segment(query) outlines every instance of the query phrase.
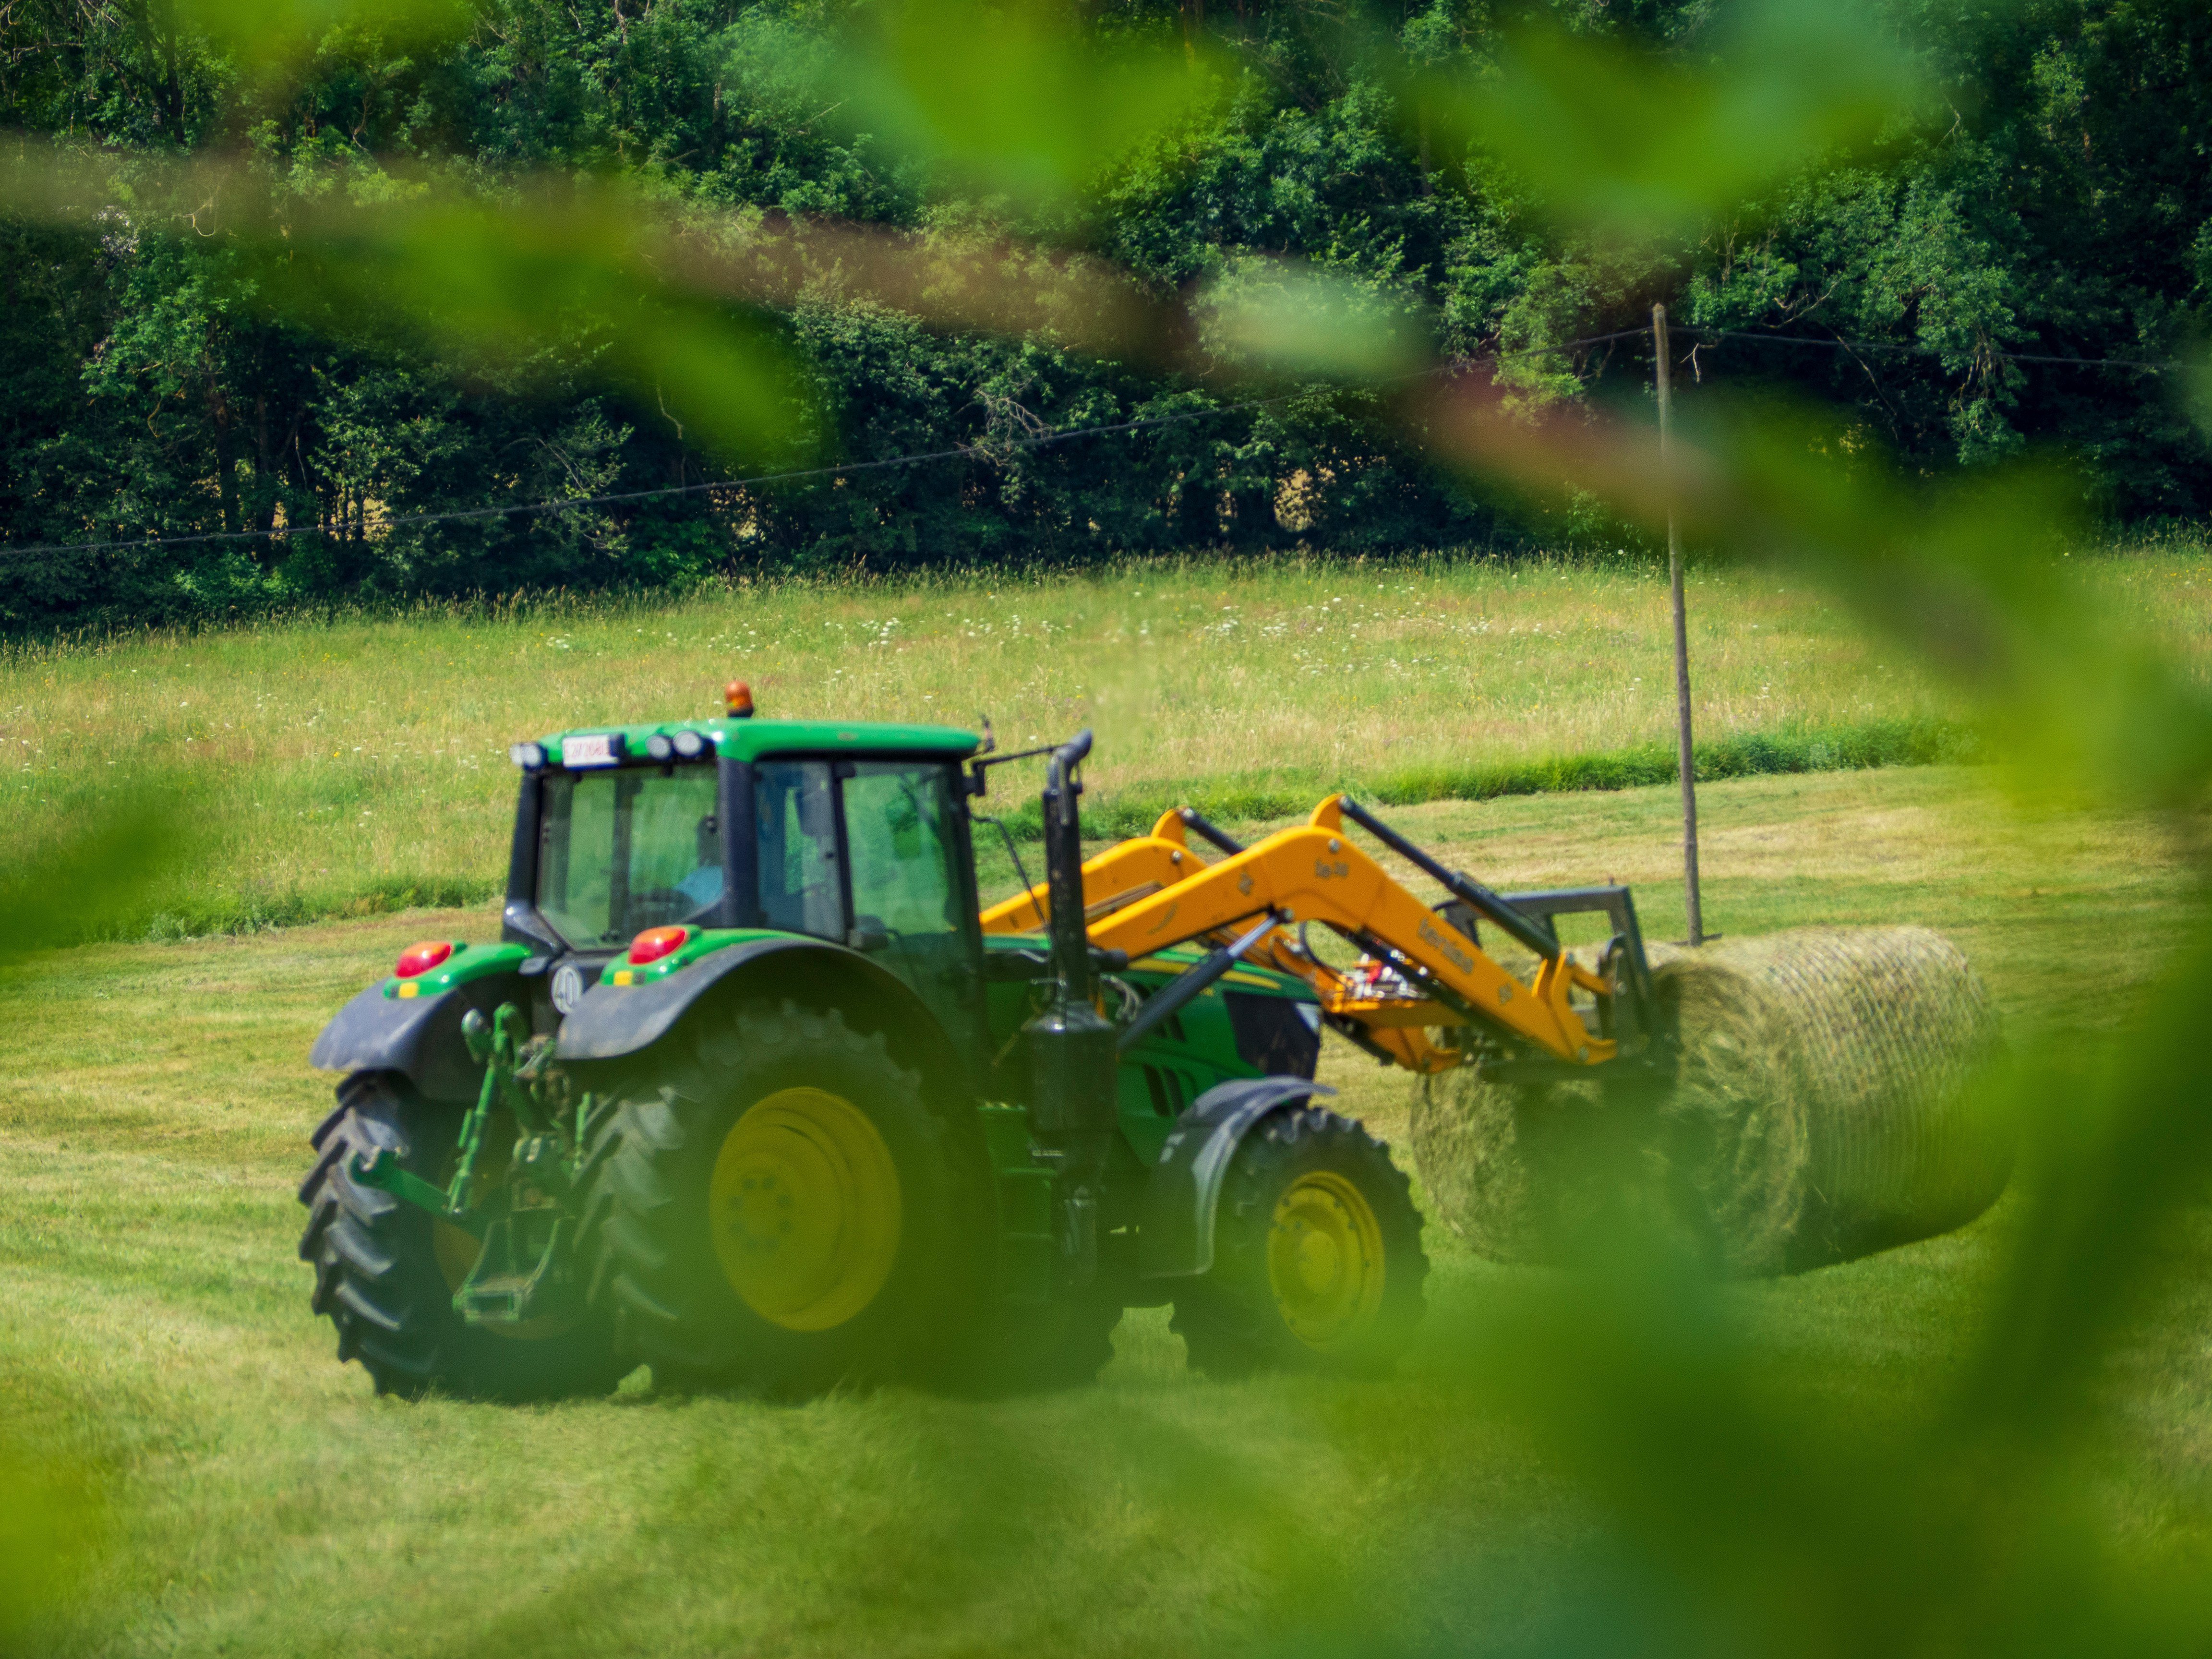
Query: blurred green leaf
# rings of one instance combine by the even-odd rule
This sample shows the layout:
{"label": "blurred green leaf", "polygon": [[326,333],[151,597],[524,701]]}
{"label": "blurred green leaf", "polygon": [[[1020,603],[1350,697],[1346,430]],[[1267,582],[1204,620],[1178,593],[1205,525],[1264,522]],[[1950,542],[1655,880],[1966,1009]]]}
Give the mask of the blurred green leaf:
{"label": "blurred green leaf", "polygon": [[246,228],[247,256],[271,304],[298,324],[341,336],[370,329],[423,339],[448,351],[523,368],[543,360],[586,362],[641,400],[664,409],[702,444],[726,459],[784,464],[811,452],[816,419],[811,377],[779,324],[763,313],[670,278],[672,236],[663,216],[627,191],[530,180],[489,200],[441,185],[366,204],[331,194],[271,204],[271,222]]}
{"label": "blurred green leaf", "polygon": [[1973,1416],[2000,1420],[2027,1439],[2084,1414],[2087,1391],[2118,1334],[2172,1288],[2152,1267],[2154,1247],[2180,1210],[2203,1203],[2212,1180],[2212,1060],[2197,1024],[2212,972],[2212,904],[2203,889],[2181,896],[2196,926],[2188,946],[2153,988],[2118,1039],[2069,1065],[2051,1066],[2025,1079],[2037,1163],[2025,1174],[2031,1206],[1971,1398]]}
{"label": "blurred green leaf", "polygon": [[1798,0],[1742,0],[1715,15],[1707,62],[1639,51],[1617,37],[1530,23],[1509,33],[1494,65],[1480,71],[1413,70],[1405,87],[1409,116],[1434,137],[1478,149],[1534,186],[1538,210],[1565,223],[1629,242],[1693,233],[1712,219],[1744,213],[1763,191],[1810,164],[1845,160],[1914,122],[1929,107],[1933,90],[1927,75],[1881,10],[1851,0],[1821,5]]}
{"label": "blurred green leaf", "polygon": [[[13,825],[0,884],[0,969],[15,969],[41,953],[82,942],[126,916],[175,871],[185,843],[175,802],[185,796],[186,781],[150,765],[137,773],[133,794],[125,802],[85,790],[54,801],[43,822]],[[64,1610],[95,1555],[104,1523],[97,1483],[82,1459],[55,1448],[58,1435],[29,1432],[52,1403],[24,1393],[14,1377],[0,1376],[0,1655],[49,1653],[49,1621]]]}
{"label": "blurred green leaf", "polygon": [[42,823],[15,826],[0,884],[0,967],[12,965],[36,954],[96,937],[118,919],[131,916],[174,870],[183,852],[185,831],[173,802],[186,793],[183,781],[149,769],[139,777],[141,790],[125,802],[88,792],[59,799]]}
{"label": "blurred green leaf", "polygon": [[1647,424],[1580,412],[1528,412],[1498,383],[1472,374],[1443,389],[1416,414],[1440,456],[1531,494],[1574,486],[1656,535],[1674,505],[1685,540],[1739,560],[1785,560],[1804,568],[1974,696],[1983,720],[2027,775],[2139,806],[2170,807],[2202,802],[2212,772],[2212,695],[2152,641],[2106,617],[2063,556],[2085,526],[2081,485],[2068,469],[2046,458],[1931,479],[1907,477],[1850,428],[1811,405],[1710,392],[1686,403],[1672,477],[1660,470],[1656,435]]}
{"label": "blurred green leaf", "polygon": [[[2034,1127],[2011,1256],[1975,1366],[1928,1437],[1887,1443],[1778,1400],[1759,1383],[1757,1357],[1734,1346],[1708,1292],[1627,1268],[1559,1291],[1491,1345],[1487,1385],[1588,1487],[1606,1527],[1672,1595],[1594,1585],[1590,1595],[1645,1598],[1625,1621],[1645,1651],[1898,1653],[2196,1652],[2212,1632],[2212,1598],[2192,1576],[2128,1558],[2069,1459],[2105,1407],[2096,1387],[2131,1321],[2174,1291],[2157,1262],[2160,1243],[2212,1187],[2211,1075],[2195,1024],[2212,961],[2212,923],[2203,886],[2174,895],[2163,926],[2187,928],[2192,943],[2148,995],[2115,1010],[2107,986],[2081,986],[2083,1027],[2125,1018],[2110,1040],[2028,1034],[2032,1060],[2014,1074],[2018,1113]],[[1690,543],[1740,560],[1785,560],[1808,572],[1969,695],[2024,784],[2163,814],[2191,863],[2206,869],[2203,817],[2212,778],[2212,694],[2139,628],[2105,614],[2066,556],[2085,524],[2079,480],[2049,458],[1934,478],[1906,475],[1853,430],[1813,407],[1703,393],[1687,401],[1675,475],[1662,473],[1648,424],[1518,410],[1503,388],[1473,378],[1435,399],[1429,428],[1462,464],[1533,490],[1570,480],[1655,530],[1673,507]]]}
{"label": "blurred green leaf", "polygon": [[1362,276],[1291,260],[1252,255],[1235,260],[1193,301],[1202,345],[1209,353],[1249,372],[1370,380],[1417,373],[1431,362],[1429,315],[1419,301]]}
{"label": "blurred green leaf", "polygon": [[2063,556],[2085,526],[2081,483],[2051,460],[2029,460],[1931,482],[1902,477],[1883,455],[1849,447],[1847,434],[1831,418],[1754,401],[1717,401],[1692,426],[1706,458],[1729,482],[1691,510],[1693,534],[1744,556],[1786,556],[1804,565],[1978,699],[2003,750],[2042,779],[2064,779],[2107,801],[2166,807],[2201,801],[2212,771],[2212,696],[2151,641],[2106,617]]}
{"label": "blurred green leaf", "polygon": [[204,33],[239,62],[284,68],[301,63],[337,37],[366,38],[392,50],[422,50],[464,36],[476,21],[476,9],[463,0],[178,0],[173,9],[177,23]]}
{"label": "blurred green leaf", "polygon": [[[102,1518],[95,1486],[87,1469],[50,1452],[33,1453],[15,1437],[12,1408],[9,1425],[0,1426],[0,1655],[30,1655],[52,1650],[44,1639],[47,1620],[64,1607],[81,1580],[99,1539]],[[16,1407],[12,1390],[0,1388],[0,1406]]]}
{"label": "blurred green leaf", "polygon": [[[399,175],[369,163],[338,169],[301,167],[280,179],[258,166],[210,160],[172,166],[139,157],[115,162],[20,142],[0,156],[0,200],[15,210],[67,222],[116,207],[140,230],[222,242],[235,258],[253,304],[326,338],[425,345],[448,355],[462,373],[497,371],[527,387],[534,370],[582,370],[614,383],[675,419],[700,446],[730,464],[791,465],[816,453],[819,402],[810,367],[788,343],[788,325],[752,297],[791,301],[807,278],[785,246],[768,259],[716,243],[713,226],[687,229],[665,205],[623,185],[532,175],[489,185],[441,175]],[[988,306],[1007,283],[988,271],[958,301]]]}
{"label": "blurred green leaf", "polygon": [[846,129],[874,137],[902,160],[930,163],[977,190],[1001,192],[1034,208],[1076,198],[1115,158],[1199,113],[1218,94],[1210,52],[1081,29],[1082,13],[1053,0],[1012,0],[995,6],[969,0],[893,0],[867,14],[820,81],[821,93]]}
{"label": "blurred green leaf", "polygon": [[1991,1434],[1972,1404],[1925,1427],[1866,1425],[1775,1385],[1762,1358],[1729,1317],[1726,1294],[1686,1279],[1631,1273],[1528,1287],[1510,1296],[1463,1361],[1476,1385],[1470,1408],[1505,1412],[1533,1434],[1546,1462],[1589,1498],[1601,1547],[1550,1544],[1555,1605],[1580,1615],[1533,1645],[1536,1651],[1706,1655],[1929,1656],[2198,1652],[2212,1632],[2212,1593],[2191,1576],[2132,1556],[2112,1543],[2090,1491],[2062,1478],[2076,1448],[2054,1433],[2038,1443]]}
{"label": "blurred green leaf", "polygon": [[2212,434],[2212,356],[2198,360],[2182,372],[2182,394],[2186,406],[2198,426]]}

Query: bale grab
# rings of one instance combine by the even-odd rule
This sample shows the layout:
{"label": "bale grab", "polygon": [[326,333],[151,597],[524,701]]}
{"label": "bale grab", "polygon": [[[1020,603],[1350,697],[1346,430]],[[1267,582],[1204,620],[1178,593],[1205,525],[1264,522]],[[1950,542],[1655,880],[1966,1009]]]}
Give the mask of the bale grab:
{"label": "bale grab", "polygon": [[1802,1270],[1952,1230],[1984,1212],[2005,1187],[2014,1152],[2009,1123],[1990,1109],[1975,1081],[2001,1047],[1987,989],[1954,944],[1923,927],[1806,928],[1690,950],[1662,945],[1650,950],[1658,1018],[1677,1044],[1677,1075],[1646,1112],[1604,1117],[1596,1087],[1579,1082],[1510,1084],[1468,1066],[1422,1078],[1413,1109],[1411,1140],[1416,1162],[1438,1215],[1486,1257],[1525,1264],[1568,1262],[1597,1244],[1602,1220],[1631,1211],[1664,1225],[1730,1276],[1759,1276]]}

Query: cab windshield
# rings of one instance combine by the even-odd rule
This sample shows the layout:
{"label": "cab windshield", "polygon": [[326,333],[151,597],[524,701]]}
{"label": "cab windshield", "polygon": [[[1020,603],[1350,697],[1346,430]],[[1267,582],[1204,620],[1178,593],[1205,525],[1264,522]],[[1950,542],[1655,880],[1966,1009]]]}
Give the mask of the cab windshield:
{"label": "cab windshield", "polygon": [[626,944],[641,931],[659,926],[709,921],[722,896],[726,878],[717,810],[717,769],[712,761],[696,764],[548,775],[544,782],[537,890],[538,908],[568,945],[586,951]]}

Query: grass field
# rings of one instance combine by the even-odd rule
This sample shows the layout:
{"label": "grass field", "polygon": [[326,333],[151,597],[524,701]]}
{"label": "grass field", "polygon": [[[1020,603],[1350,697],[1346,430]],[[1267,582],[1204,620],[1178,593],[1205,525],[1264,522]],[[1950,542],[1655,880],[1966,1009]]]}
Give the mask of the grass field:
{"label": "grass field", "polygon": [[[737,589],[656,609],[605,605],[307,623],[19,652],[0,659],[2,856],[49,836],[69,802],[125,793],[147,770],[198,839],[156,935],[52,953],[0,974],[0,1605],[28,1594],[46,1622],[0,1638],[37,1654],[1103,1654],[1638,1651],[1666,1571],[1565,1460],[1471,1380],[1510,1349],[1509,1311],[1577,1293],[1563,1276],[1486,1266],[1433,1229],[1431,1319],[1401,1378],[1382,1384],[1194,1379],[1162,1312],[1131,1313],[1098,1388],[984,1406],[892,1390],[790,1407],[656,1394],[641,1371],[611,1400],[528,1409],[377,1400],[308,1310],[293,1192],[331,1087],[303,1064],[320,1023],[414,937],[491,935],[512,797],[507,743],[561,725],[707,710],[722,678],[750,678],[768,712],[968,720],[988,708],[1009,746],[1096,726],[1093,806],[1237,781],[1231,804],[1348,782],[1386,799],[1389,779],[1485,757],[1561,757],[1664,741],[1671,711],[1662,584],[1628,566],[1152,567],[991,588],[973,580]],[[1936,766],[1743,778],[1704,789],[1707,927],[1741,934],[1802,923],[1923,922],[1956,938],[1991,984],[2017,1048],[2048,1069],[2108,1029],[2166,961],[2191,890],[2172,823],[2004,795],[2001,768]],[[1942,1420],[1976,1347],[2022,1206],[2010,1200],[1962,1233],[1799,1279],[1723,1291],[1717,1314],[1768,1402],[1893,1450]],[[2212,1223],[2197,1216],[2170,1245],[2173,1283],[2097,1376],[2091,1414],[2067,1439],[2065,1479],[2101,1547],[2142,1562],[2212,1562]],[[1959,711],[1827,602],[1771,577],[1700,573],[1692,586],[1703,732],[1756,736],[1948,720]],[[1386,816],[1495,886],[1631,881],[1654,937],[1683,927],[1672,788],[1408,803]],[[2085,562],[2084,599],[2172,641],[2201,674],[2212,659],[2212,558],[2175,549]],[[1332,1042],[1322,1074],[1386,1139],[1403,1130],[1409,1084]],[[413,893],[466,902],[385,915]]]}
{"label": "grass field", "polygon": [[[307,1310],[292,1191],[329,1090],[301,1061],[319,1023],[412,936],[489,932],[482,910],[403,915],[184,943],[88,945],[12,979],[0,995],[0,1263],[5,1421],[36,1456],[85,1472],[99,1543],[35,1650],[58,1654],[871,1654],[1525,1651],[1589,1636],[1594,1596],[1638,1578],[1571,1479],[1461,1384],[1461,1357],[1482,1351],[1493,1308],[1555,1279],[1483,1266],[1434,1231],[1431,1334],[1393,1383],[1218,1382],[1188,1376],[1162,1313],[1132,1313],[1097,1389],[985,1406],[892,1391],[793,1407],[655,1395],[642,1372],[611,1401],[530,1409],[377,1400]],[[1743,781],[1706,790],[1711,925],[1746,932],[1802,922],[1926,921],[1959,938],[1990,981],[2015,1039],[2031,1046],[2099,1023],[2159,965],[2175,871],[2158,825],[2103,814],[2019,815],[1978,769],[1933,768]],[[2012,1223],[2006,1205],[1962,1234],[1723,1298],[1772,1391],[1881,1442],[1929,1423],[1972,1352],[1982,1299]],[[2212,1369],[2195,1291],[2142,1330],[2105,1375],[2080,1480],[2118,1545],[2172,1558],[2212,1551]],[[1413,806],[1395,814],[1412,833],[1503,885],[1612,873],[1638,884],[1655,935],[1680,928],[1670,790]],[[1324,1074],[1384,1134],[1401,1125],[1407,1084],[1333,1043]]]}
{"label": "grass field", "polygon": [[[1468,793],[1481,769],[1638,750],[1659,768],[1670,764],[1673,699],[1664,578],[1647,565],[1443,561],[1411,564],[1154,565],[992,586],[975,578],[732,587],[674,605],[538,605],[494,614],[441,612],[138,638],[0,655],[0,850],[40,835],[56,801],[126,782],[151,767],[200,841],[190,878],[149,900],[159,931],[190,933],[488,897],[503,865],[512,802],[511,741],[578,723],[711,714],[726,678],[748,677],[768,714],[973,721],[988,712],[1007,747],[1094,726],[1093,816],[1124,799],[1153,811],[1182,795],[1231,812],[1352,782],[1388,800]],[[1808,738],[1922,730],[1955,712],[1903,656],[1868,636],[1833,600],[1772,574],[1699,571],[1689,586],[1701,738]],[[2172,639],[2201,670],[2212,659],[2212,556],[2185,548],[2083,561],[2087,598]]]}

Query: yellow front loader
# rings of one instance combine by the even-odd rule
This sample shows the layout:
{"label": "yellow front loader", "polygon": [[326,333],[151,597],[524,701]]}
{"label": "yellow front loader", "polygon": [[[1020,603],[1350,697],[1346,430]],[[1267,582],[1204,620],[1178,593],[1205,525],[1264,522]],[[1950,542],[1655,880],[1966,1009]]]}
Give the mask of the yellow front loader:
{"label": "yellow front loader", "polygon": [[[1194,941],[1212,945],[1211,953],[1147,1000],[1122,1036],[1125,1047],[1183,1007],[1241,960],[1305,979],[1330,1026],[1380,1060],[1424,1073],[1474,1062],[1490,1074],[1521,1079],[1648,1076],[1665,1060],[1655,1051],[1649,966],[1630,891],[1618,885],[1502,896],[1440,863],[1340,793],[1324,799],[1307,821],[1244,848],[1188,807],[1165,813],[1149,834],[1116,843],[1081,866],[1088,937],[1097,950],[1125,953],[1136,965],[1172,969],[1158,953]],[[1347,820],[1440,884],[1450,896],[1438,906],[1423,902],[1346,835]],[[986,933],[1028,933],[1046,925],[1051,900],[1042,884],[983,912]],[[1591,967],[1576,961],[1560,940],[1556,918],[1577,912],[1605,915],[1613,932]],[[1331,966],[1307,945],[1306,928],[1316,924],[1339,934],[1363,953],[1350,969]],[[1486,922],[1535,959],[1526,979],[1497,960],[1481,943]],[[1188,839],[1194,830],[1221,857],[1210,863]]]}

